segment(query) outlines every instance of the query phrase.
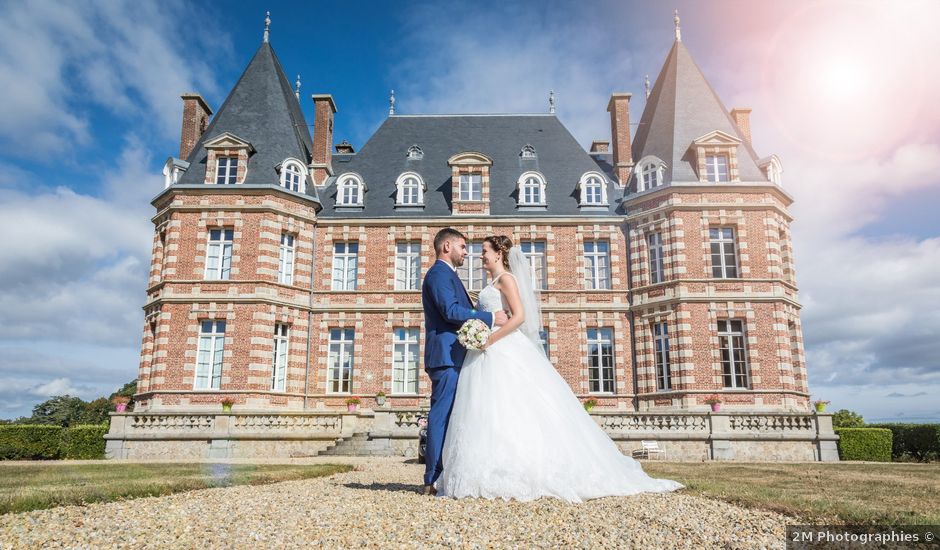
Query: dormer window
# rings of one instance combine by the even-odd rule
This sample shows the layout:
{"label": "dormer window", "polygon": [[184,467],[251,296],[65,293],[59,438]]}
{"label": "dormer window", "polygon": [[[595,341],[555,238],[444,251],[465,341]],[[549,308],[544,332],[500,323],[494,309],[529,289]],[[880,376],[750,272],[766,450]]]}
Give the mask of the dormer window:
{"label": "dormer window", "polygon": [[406,172],[399,177],[396,183],[397,189],[396,206],[419,206],[423,205],[423,195],[425,188],[424,182],[418,174],[411,172]]}
{"label": "dormer window", "polygon": [[782,165],[779,159],[776,155],[770,155],[770,156],[760,160],[759,163],[759,167],[763,172],[766,178],[772,183],[776,185],[781,185],[783,172]]}
{"label": "dormer window", "polygon": [[482,200],[482,176],[479,174],[461,174],[459,181],[459,194],[460,200],[467,201],[477,201]]}
{"label": "dormer window", "polygon": [[165,187],[168,187],[177,183],[182,175],[189,167],[189,163],[185,161],[171,157],[165,163],[163,171]]}
{"label": "dormer window", "polygon": [[716,130],[702,136],[694,140],[690,146],[695,156],[696,173],[700,183],[719,183],[740,182],[737,158],[737,152],[742,143],[738,137]]}
{"label": "dormer window", "polygon": [[537,206],[545,204],[545,180],[540,174],[533,172],[527,172],[521,176],[518,183],[519,187],[519,206]]}
{"label": "dormer window", "polygon": [[295,159],[287,159],[282,165],[280,171],[280,182],[281,186],[289,190],[302,193],[305,192],[305,181],[307,172],[305,166]]}
{"label": "dormer window", "polygon": [[365,187],[360,178],[355,175],[344,175],[339,181],[337,188],[337,206],[362,206],[363,202]]}
{"label": "dormer window", "polygon": [[587,173],[581,177],[580,186],[580,198],[581,206],[605,206],[607,203],[606,186],[603,178],[600,174],[594,173]]}
{"label": "dormer window", "polygon": [[641,192],[647,190],[663,185],[665,164],[662,160],[655,156],[649,155],[640,160],[637,164],[638,168],[637,175],[637,192]]}
{"label": "dormer window", "polygon": [[706,177],[707,181],[716,183],[721,182],[730,182],[728,163],[728,156],[723,154],[717,154],[715,155],[706,155]]}
{"label": "dormer window", "polygon": [[419,160],[423,159],[424,154],[422,149],[417,145],[413,145],[407,149],[407,160]]}
{"label": "dormer window", "polygon": [[237,173],[238,157],[217,157],[216,184],[235,184],[237,179]]}
{"label": "dormer window", "polygon": [[536,150],[531,144],[527,144],[522,148],[519,156],[524,159],[533,159],[537,157]]}

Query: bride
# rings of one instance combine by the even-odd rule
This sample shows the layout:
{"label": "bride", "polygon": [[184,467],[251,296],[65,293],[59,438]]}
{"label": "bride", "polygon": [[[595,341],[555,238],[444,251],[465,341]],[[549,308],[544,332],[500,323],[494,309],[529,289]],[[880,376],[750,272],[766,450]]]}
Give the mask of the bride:
{"label": "bride", "polygon": [[492,281],[479,294],[478,308],[488,311],[510,310],[512,317],[505,325],[494,330],[481,351],[469,351],[461,371],[443,450],[444,471],[434,485],[440,496],[516,499],[524,502],[546,496],[574,502],[600,497],[648,492],[664,492],[682,488],[678,482],[648,477],[637,461],[624,455],[587,413],[568,385],[545,356],[538,341],[541,319],[537,296],[533,290],[528,261],[507,236],[491,236],[484,239],[482,262]]}

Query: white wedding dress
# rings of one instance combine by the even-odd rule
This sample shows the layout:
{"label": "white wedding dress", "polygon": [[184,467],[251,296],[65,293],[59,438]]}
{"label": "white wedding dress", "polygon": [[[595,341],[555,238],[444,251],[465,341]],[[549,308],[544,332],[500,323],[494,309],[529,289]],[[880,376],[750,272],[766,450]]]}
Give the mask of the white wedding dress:
{"label": "white wedding dress", "polygon": [[[675,490],[684,487],[676,481],[650,478],[635,460],[622,454],[616,445],[588,414],[537,344],[517,329],[484,351],[469,351],[462,368],[443,449],[443,472],[435,484],[439,496],[513,499],[527,501],[547,496],[574,502],[600,497]],[[478,308],[487,311],[504,310],[501,293],[490,284],[480,292]]]}

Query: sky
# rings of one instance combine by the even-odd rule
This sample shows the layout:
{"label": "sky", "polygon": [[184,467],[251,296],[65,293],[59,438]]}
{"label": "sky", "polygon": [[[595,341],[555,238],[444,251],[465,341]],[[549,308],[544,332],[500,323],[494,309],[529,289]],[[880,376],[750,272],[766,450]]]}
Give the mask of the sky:
{"label": "sky", "polygon": [[[612,92],[633,92],[631,110],[637,122],[644,107],[643,77],[655,80],[673,40],[673,7],[680,11],[683,41],[726,107],[751,107],[753,144],[760,156],[778,154],[784,167],[783,186],[794,198],[792,227],[811,395],[874,420],[940,420],[940,216],[940,106],[928,93],[940,88],[940,35],[931,27],[940,17],[940,2],[831,0],[811,2],[726,1],[462,2],[182,2],[0,0],[0,122],[0,419],[28,415],[35,403],[65,392],[88,399],[107,394],[136,377],[153,225],[151,199],[161,190],[164,160],[178,153],[183,92],[197,91],[217,109],[261,42],[265,10],[271,10],[271,42],[291,80],[300,74],[303,94],[330,93],[336,102],[335,138],[360,148],[387,115],[389,90],[395,89],[397,114],[547,112],[549,89],[555,92],[558,117],[586,148],[592,139],[610,139],[608,100]],[[311,101],[302,102],[308,122],[313,122]]]}

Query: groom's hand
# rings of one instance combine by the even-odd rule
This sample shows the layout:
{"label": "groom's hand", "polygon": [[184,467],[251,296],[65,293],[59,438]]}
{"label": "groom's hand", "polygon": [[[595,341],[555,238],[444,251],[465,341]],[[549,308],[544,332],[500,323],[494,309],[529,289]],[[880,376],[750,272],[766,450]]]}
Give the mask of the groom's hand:
{"label": "groom's hand", "polygon": [[508,322],[508,317],[505,311],[502,310],[494,313],[494,326],[502,326]]}

